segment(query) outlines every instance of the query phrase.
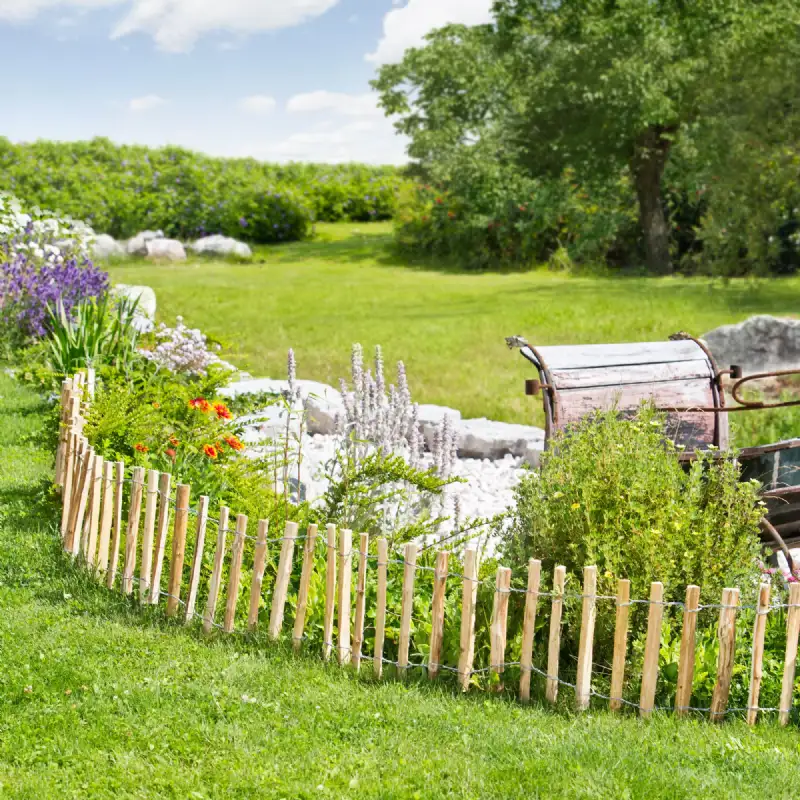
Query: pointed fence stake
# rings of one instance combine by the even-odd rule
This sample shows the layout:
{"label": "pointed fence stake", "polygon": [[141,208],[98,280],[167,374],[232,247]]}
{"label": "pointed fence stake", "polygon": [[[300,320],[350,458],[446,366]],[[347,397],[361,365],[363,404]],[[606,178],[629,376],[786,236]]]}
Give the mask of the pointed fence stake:
{"label": "pointed fence stake", "polygon": [[787,622],[787,637],[781,697],[779,711],[779,724],[784,727],[788,724],[793,702],[793,691],[796,672],[796,666],[798,647],[798,637],[800,633],[800,583],[795,582],[790,584],[789,591]]}
{"label": "pointed fence stake", "polygon": [[140,571],[140,583],[139,590],[141,603],[151,603],[151,577],[154,537],[158,496],[159,471],[150,469],[147,474],[147,481],[145,503],[145,514],[142,538],[142,553]]}
{"label": "pointed fence stake", "polygon": [[464,575],[462,591],[462,605],[460,638],[459,681],[463,692],[468,691],[470,685],[474,661],[475,625],[478,585],[477,550],[468,547],[464,552]]}
{"label": "pointed fence stake", "polygon": [[286,522],[272,602],[268,634],[273,641],[279,637],[282,629],[289,584],[292,571],[294,551],[298,532],[298,524],[294,522]]}
{"label": "pointed fence stake", "polygon": [[405,679],[408,674],[411,622],[413,607],[413,598],[416,570],[417,552],[418,546],[414,543],[407,543],[404,548],[404,572],[402,589],[401,622],[398,649],[398,668],[400,677]]}
{"label": "pointed fence stake", "polygon": [[619,579],[617,589],[615,628],[609,708],[613,711],[619,711],[622,707],[629,621],[630,603],[630,581],[625,579]]}
{"label": "pointed fence stake", "polygon": [[305,542],[302,567],[293,632],[293,646],[295,650],[300,650],[303,641],[307,611],[309,591],[314,567],[315,548],[318,534],[318,527],[315,523],[308,526]]}
{"label": "pointed fence stake", "polygon": [[677,687],[675,701],[675,712],[677,716],[685,716],[691,703],[695,661],[697,614],[700,595],[700,587],[695,585],[689,585],[686,589],[684,606],[683,625],[680,649]]}
{"label": "pointed fence stake", "polygon": [[763,676],[763,666],[764,644],[768,612],[769,614],[771,588],[768,583],[763,583],[760,587],[755,619],[754,624],[751,660],[751,673],[748,700],[748,706],[746,718],[749,725],[753,725],[757,722],[761,683]]}
{"label": "pointed fence stake", "polygon": [[120,548],[122,535],[122,517],[125,463],[119,460],[115,466],[114,498],[113,503],[112,534],[110,562],[107,572],[107,585],[109,589],[113,588],[118,569]]}
{"label": "pointed fence stake", "polygon": [[589,708],[591,696],[591,681],[593,646],[596,617],[597,572],[596,565],[584,567],[583,582],[582,613],[579,646],[576,685],[576,709],[583,712]]}
{"label": "pointed fence stake", "polygon": [[356,592],[356,601],[351,662],[356,671],[360,670],[364,632],[364,624],[366,608],[366,579],[369,537],[367,533],[361,533],[359,539],[359,559]]}
{"label": "pointed fence stake", "polygon": [[218,523],[218,531],[212,572],[209,583],[209,590],[203,623],[203,632],[209,634],[213,627],[221,583],[228,529],[229,515],[229,508],[221,505]]}
{"label": "pointed fence stake", "polygon": [[388,542],[386,538],[380,538],[377,542],[378,557],[377,564],[377,589],[374,648],[373,665],[375,676],[380,679],[383,673],[383,660],[387,595]]}
{"label": "pointed fence stake", "polygon": [[108,568],[110,539],[113,516],[114,496],[114,486],[113,477],[114,465],[110,462],[105,462],[103,470],[103,483],[101,516],[97,563],[99,573],[106,573]]}
{"label": "pointed fence stake", "polygon": [[522,641],[520,659],[520,701],[526,703],[530,701],[530,693],[533,658],[532,658],[541,574],[541,561],[536,559],[530,559],[528,565],[528,579],[523,622]]}
{"label": "pointed fence stake", "polygon": [[559,684],[558,680],[561,643],[561,624],[563,612],[563,599],[566,576],[566,567],[558,564],[554,571],[549,638],[548,645],[548,658],[546,688],[546,700],[554,705],[557,701]]}
{"label": "pointed fence stake", "polygon": [[446,589],[449,555],[448,551],[438,551],[435,565],[431,615],[431,629],[429,647],[428,678],[432,680],[438,676],[440,669],[444,628]]}
{"label": "pointed fence stake", "polygon": [[258,622],[264,573],[266,564],[267,540],[269,525],[268,520],[260,520],[258,526],[257,539],[254,552],[254,563],[247,626],[251,632],[255,630]]}
{"label": "pointed fence stake", "polygon": [[203,561],[208,515],[209,498],[205,496],[200,496],[197,509],[197,521],[194,554],[187,597],[185,613],[185,624],[189,624],[195,616],[195,608]]}
{"label": "pointed fence stake", "polygon": [[235,626],[235,616],[238,598],[244,546],[248,519],[246,515],[237,515],[236,529],[231,550],[231,559],[223,630],[227,633],[232,633]]}
{"label": "pointed fence stake", "polygon": [[335,525],[328,524],[326,529],[327,537],[326,568],[326,583],[325,604],[323,628],[323,651],[325,660],[329,660],[333,647],[333,627],[336,598],[336,541],[337,531]]}
{"label": "pointed fence stake", "polygon": [[170,502],[171,476],[168,472],[160,474],[158,494],[159,500],[159,507],[153,559],[153,566],[151,582],[151,603],[157,605],[160,599],[161,589],[161,582],[166,543],[170,519]]}
{"label": "pointed fence stake", "polygon": [[351,645],[350,640],[351,588],[352,574],[352,530],[342,529],[339,533],[339,557],[338,590],[338,611],[339,641],[338,654],[340,666],[349,662]]}
{"label": "pointed fence stake", "polygon": [[651,584],[650,599],[640,699],[640,716],[649,718],[654,708],[658,674],[658,664],[661,635],[661,627],[663,616],[663,583],[655,582]]}
{"label": "pointed fence stake", "polygon": [[166,616],[176,616],[180,603],[180,593],[183,574],[191,487],[181,483],[177,488],[172,548],[168,586],[168,594],[166,606]]}
{"label": "pointed fence stake", "polygon": [[718,632],[719,649],[717,669],[717,678],[712,696],[710,716],[712,722],[723,722],[727,709],[734,666],[735,652],[735,627],[736,613],[739,602],[739,588],[725,588],[722,595]]}
{"label": "pointed fence stake", "polygon": [[507,623],[511,578],[511,568],[498,567],[496,578],[496,586],[493,603],[493,609],[490,632],[490,661],[491,673],[496,676],[497,682],[494,686],[494,691],[503,692],[504,686],[501,677],[504,671],[504,667],[507,631]]}

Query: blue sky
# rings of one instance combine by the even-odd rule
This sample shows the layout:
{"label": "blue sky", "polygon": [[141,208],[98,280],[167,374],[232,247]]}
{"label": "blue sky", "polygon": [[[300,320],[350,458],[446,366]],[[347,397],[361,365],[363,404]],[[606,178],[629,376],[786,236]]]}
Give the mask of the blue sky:
{"label": "blue sky", "polygon": [[380,64],[398,60],[406,47],[417,45],[425,33],[448,22],[475,24],[488,21],[491,0],[0,0],[0,48],[6,64],[16,65],[0,84],[3,113],[0,133],[14,141],[87,139],[96,136],[150,145],[177,144],[216,155],[249,156],[272,161],[303,160],[403,163],[406,144],[378,109],[368,84]]}

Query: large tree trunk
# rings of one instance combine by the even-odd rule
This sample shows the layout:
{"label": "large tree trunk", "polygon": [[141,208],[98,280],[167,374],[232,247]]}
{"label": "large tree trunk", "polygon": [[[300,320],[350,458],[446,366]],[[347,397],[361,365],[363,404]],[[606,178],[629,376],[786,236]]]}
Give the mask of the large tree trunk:
{"label": "large tree trunk", "polygon": [[641,226],[645,244],[648,270],[660,274],[670,273],[672,269],[670,255],[670,232],[662,201],[661,184],[663,174],[669,154],[671,140],[662,135],[668,131],[656,126],[648,129],[636,141],[632,164],[632,168],[638,200]]}

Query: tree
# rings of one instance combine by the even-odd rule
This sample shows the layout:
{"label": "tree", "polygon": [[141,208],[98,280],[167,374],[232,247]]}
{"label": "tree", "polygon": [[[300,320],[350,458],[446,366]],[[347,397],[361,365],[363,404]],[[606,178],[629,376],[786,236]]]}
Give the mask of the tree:
{"label": "tree", "polygon": [[670,232],[662,195],[662,180],[674,143],[703,114],[703,99],[719,76],[730,73],[730,60],[756,56],[766,48],[781,47],[781,37],[796,37],[798,12],[788,0],[494,0],[494,25],[476,29],[452,28],[432,34],[426,47],[408,51],[400,64],[383,67],[375,84],[387,113],[401,115],[398,128],[412,137],[411,157],[435,159],[449,148],[468,146],[475,136],[493,136],[503,157],[514,158],[520,167],[537,176],[571,167],[588,183],[629,170],[635,187],[648,267],[659,274],[671,271]]}

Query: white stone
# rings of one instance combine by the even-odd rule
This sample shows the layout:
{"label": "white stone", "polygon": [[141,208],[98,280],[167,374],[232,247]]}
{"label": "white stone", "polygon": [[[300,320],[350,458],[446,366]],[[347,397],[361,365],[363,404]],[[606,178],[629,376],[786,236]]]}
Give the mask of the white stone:
{"label": "white stone", "polygon": [[286,439],[288,423],[289,443],[290,451],[295,450],[297,439],[300,435],[301,408],[288,409],[285,405],[279,403],[256,412],[238,417],[236,422],[244,426],[242,441],[249,445],[262,445],[268,442],[279,443],[281,450]]}
{"label": "white stone", "polygon": [[428,449],[432,449],[435,430],[441,426],[446,415],[456,428],[461,420],[461,413],[457,410],[441,406],[429,404],[418,404],[418,417]]}
{"label": "white stone", "polygon": [[99,234],[92,245],[92,253],[95,259],[108,259],[112,257],[118,257],[126,255],[125,247],[108,234]]}
{"label": "white stone", "polygon": [[463,458],[475,458],[495,460],[501,459],[507,454],[523,458],[533,466],[538,465],[539,454],[544,450],[545,432],[539,428],[489,420],[485,418],[462,420],[457,427],[459,456]]}
{"label": "white stone", "polygon": [[[220,390],[220,394],[227,397],[237,397],[241,395],[264,393],[276,395],[288,394],[289,389],[288,380],[283,380],[263,378],[251,379],[236,381],[227,387]],[[300,379],[295,382],[295,386],[299,393],[300,397],[304,402],[310,395],[342,399],[339,392],[326,384],[317,381]]]}
{"label": "white stone", "polygon": [[331,387],[326,387],[327,391],[322,394],[309,394],[305,400],[305,409],[307,413],[307,424],[309,432],[313,434],[322,434],[329,435],[335,432],[337,417],[345,415],[345,407],[340,393]]}
{"label": "white stone", "polygon": [[738,324],[722,326],[706,334],[703,338],[711,351],[719,369],[726,369],[733,365],[741,366],[745,374],[792,369],[800,369],[800,320],[759,315]]}
{"label": "white stone", "polygon": [[252,258],[252,250],[248,245],[232,238],[219,235],[212,235],[200,239],[189,244],[189,249],[193,252],[199,254],[210,254],[224,256],[234,255],[243,258]]}
{"label": "white stone", "polygon": [[154,240],[164,238],[163,231],[148,231],[141,232],[132,238],[127,242],[126,249],[128,254],[134,256],[139,256],[143,257],[147,255],[147,243]]}
{"label": "white stone", "polygon": [[154,239],[146,242],[146,247],[147,257],[152,259],[172,261],[173,262],[185,261],[187,257],[185,249],[182,243],[176,240],[168,239]]}

